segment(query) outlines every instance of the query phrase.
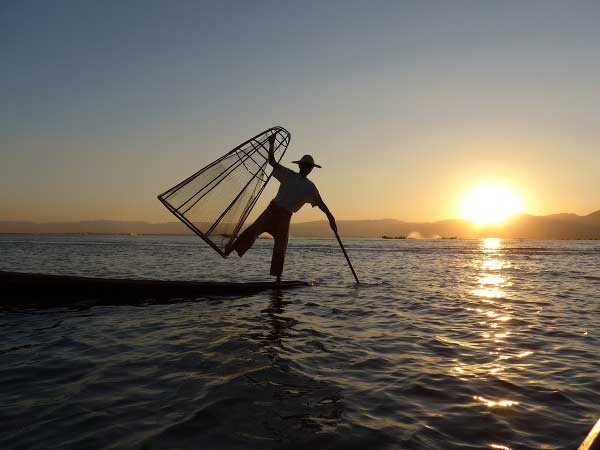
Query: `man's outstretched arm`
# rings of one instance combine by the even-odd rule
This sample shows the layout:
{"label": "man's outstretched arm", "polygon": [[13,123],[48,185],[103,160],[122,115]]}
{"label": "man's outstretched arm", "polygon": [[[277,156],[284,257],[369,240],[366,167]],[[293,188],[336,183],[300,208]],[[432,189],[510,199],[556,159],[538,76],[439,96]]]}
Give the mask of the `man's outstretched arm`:
{"label": "man's outstretched arm", "polygon": [[325,203],[321,200],[318,206],[326,215],[329,221],[330,226],[332,230],[336,233],[337,233],[337,225],[334,217],[330,211]]}

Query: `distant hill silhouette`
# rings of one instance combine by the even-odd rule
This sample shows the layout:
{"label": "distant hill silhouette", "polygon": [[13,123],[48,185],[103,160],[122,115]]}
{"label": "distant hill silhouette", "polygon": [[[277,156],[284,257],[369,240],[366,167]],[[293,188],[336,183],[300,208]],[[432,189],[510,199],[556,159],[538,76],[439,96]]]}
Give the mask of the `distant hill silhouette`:
{"label": "distant hill silhouette", "polygon": [[[420,223],[399,221],[394,219],[362,220],[339,220],[338,225],[341,236],[352,237],[364,237],[399,236],[430,238],[444,237],[477,238],[490,236],[508,238],[541,239],[600,239],[600,210],[585,216],[567,213],[554,214],[543,216],[536,216],[524,214],[515,216],[500,226],[477,227],[465,220],[448,220]],[[18,221],[0,221],[0,233],[49,234],[144,234],[166,235],[191,234],[185,226],[179,222],[151,223],[140,221],[123,221],[100,220],[96,221],[41,223]],[[292,223],[290,235],[298,237],[332,237],[327,220],[298,223]]]}
{"label": "distant hill silhouette", "polygon": [[[360,221],[338,221],[338,227],[343,235],[360,237],[401,236],[429,238],[447,237],[476,238],[493,236],[507,238],[542,239],[600,239],[600,210],[589,215],[581,216],[574,214],[558,214],[547,216],[535,216],[526,214],[515,216],[502,225],[478,227],[466,220],[448,220],[424,223],[404,222],[391,219]],[[291,228],[291,235],[313,237],[328,235],[328,225],[326,221],[317,221],[293,224]]]}

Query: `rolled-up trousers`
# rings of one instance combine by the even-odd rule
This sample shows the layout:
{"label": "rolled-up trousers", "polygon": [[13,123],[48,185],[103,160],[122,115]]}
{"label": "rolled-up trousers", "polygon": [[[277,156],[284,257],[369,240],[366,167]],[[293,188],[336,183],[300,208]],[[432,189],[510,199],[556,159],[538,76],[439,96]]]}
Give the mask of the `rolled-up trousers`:
{"label": "rolled-up trousers", "polygon": [[243,256],[249,248],[251,248],[257,238],[264,232],[268,233],[274,238],[274,244],[270,272],[274,276],[281,276],[288,242],[289,227],[292,213],[281,207],[271,203],[252,225],[248,226],[239,236],[233,244],[233,249],[237,252],[239,256]]}

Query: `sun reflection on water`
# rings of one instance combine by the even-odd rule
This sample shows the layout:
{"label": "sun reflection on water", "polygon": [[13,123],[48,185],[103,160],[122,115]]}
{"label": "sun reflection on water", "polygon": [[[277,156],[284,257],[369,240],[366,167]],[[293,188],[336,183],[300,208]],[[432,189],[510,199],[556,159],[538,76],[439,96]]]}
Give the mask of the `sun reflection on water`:
{"label": "sun reflection on water", "polygon": [[484,248],[487,249],[497,249],[501,247],[502,241],[500,238],[484,238],[482,242]]}
{"label": "sun reflection on water", "polygon": [[479,282],[480,284],[485,285],[499,285],[506,282],[505,278],[499,275],[487,275],[480,277]]}
{"label": "sun reflection on water", "polygon": [[483,261],[482,268],[484,270],[494,271],[495,270],[499,270],[505,267],[503,261],[494,259],[487,259]]}
{"label": "sun reflection on water", "polygon": [[497,450],[510,450],[512,449],[504,445],[498,444],[490,444],[490,447]]}
{"label": "sun reflection on water", "polygon": [[[469,363],[461,358],[456,360],[451,370],[454,375],[468,381],[470,377],[478,378],[480,382],[487,377],[510,379],[516,366],[531,356],[533,352],[511,347],[515,324],[518,323],[518,315],[510,299],[510,288],[513,284],[511,272],[506,270],[512,266],[507,256],[506,243],[500,238],[488,238],[481,241],[475,256],[471,278],[476,284],[470,286],[469,291],[471,295],[471,306],[465,309],[471,313],[473,322],[477,328],[479,350],[485,351],[490,356],[484,361],[476,361]],[[495,410],[504,410],[513,408],[519,404],[518,400],[507,398],[512,396],[510,392],[487,394],[484,387],[480,395],[472,396],[479,406]],[[509,449],[503,444],[489,444],[492,449]]]}
{"label": "sun reflection on water", "polygon": [[505,295],[504,291],[496,287],[492,288],[473,289],[473,293],[476,295],[480,297],[493,298],[503,298]]}
{"label": "sun reflection on water", "polygon": [[474,396],[473,398],[481,402],[490,408],[501,407],[505,408],[514,406],[519,404],[519,402],[514,401],[506,399],[498,400],[493,400],[485,398],[481,396]]}
{"label": "sun reflection on water", "polygon": [[504,298],[506,294],[503,288],[510,285],[507,279],[498,272],[507,267],[507,263],[501,259],[502,240],[498,238],[487,238],[482,240],[481,244],[481,248],[484,258],[479,268],[481,272],[478,278],[478,288],[471,290],[475,296],[490,299],[499,299]]}

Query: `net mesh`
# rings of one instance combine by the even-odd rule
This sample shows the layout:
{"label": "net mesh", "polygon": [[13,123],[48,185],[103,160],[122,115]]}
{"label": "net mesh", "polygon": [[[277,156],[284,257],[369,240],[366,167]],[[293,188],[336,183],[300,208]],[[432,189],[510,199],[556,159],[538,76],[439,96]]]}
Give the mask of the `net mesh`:
{"label": "net mesh", "polygon": [[290,142],[290,132],[280,127],[273,127],[248,140],[170,189],[158,196],[159,200],[178,218],[223,256],[225,246],[236,238],[250,212],[256,203],[271,176],[271,167],[268,163],[268,140],[271,135],[275,135],[274,147],[276,160],[280,162]]}

